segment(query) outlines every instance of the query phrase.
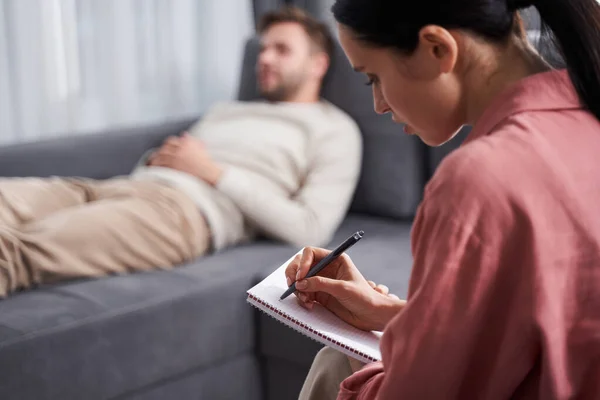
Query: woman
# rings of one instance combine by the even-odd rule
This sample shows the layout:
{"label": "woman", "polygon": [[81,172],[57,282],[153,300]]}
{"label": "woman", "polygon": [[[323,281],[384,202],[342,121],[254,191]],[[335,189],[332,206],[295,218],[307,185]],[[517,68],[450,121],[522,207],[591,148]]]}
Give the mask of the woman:
{"label": "woman", "polygon": [[[362,329],[385,329],[381,344],[383,362],[361,366],[328,349],[319,353],[300,397],[352,399],[541,399],[600,398],[600,107],[600,7],[595,0],[338,0],[333,7],[344,52],[355,69],[366,74],[373,87],[375,110],[380,114],[391,113],[395,121],[406,123],[405,131],[436,147],[450,139],[463,124],[473,124],[473,130],[466,142],[443,161],[426,189],[414,223],[412,241],[414,264],[407,303],[386,295],[386,289],[368,283],[346,255],[317,277],[302,280],[310,267],[328,252],[308,247],[285,271],[290,282],[298,279],[298,299],[308,309],[317,301],[346,321]],[[568,70],[553,70],[526,41],[517,10],[534,5],[561,47]]]}

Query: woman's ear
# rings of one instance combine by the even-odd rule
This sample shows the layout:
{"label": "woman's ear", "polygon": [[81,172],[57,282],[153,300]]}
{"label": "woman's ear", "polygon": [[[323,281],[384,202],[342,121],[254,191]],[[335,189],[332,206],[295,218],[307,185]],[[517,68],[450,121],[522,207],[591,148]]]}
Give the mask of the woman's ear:
{"label": "woman's ear", "polygon": [[427,25],[420,30],[419,35],[419,45],[429,58],[439,66],[439,73],[450,73],[454,68],[458,58],[458,44],[456,38],[447,30],[439,26],[433,25]]}

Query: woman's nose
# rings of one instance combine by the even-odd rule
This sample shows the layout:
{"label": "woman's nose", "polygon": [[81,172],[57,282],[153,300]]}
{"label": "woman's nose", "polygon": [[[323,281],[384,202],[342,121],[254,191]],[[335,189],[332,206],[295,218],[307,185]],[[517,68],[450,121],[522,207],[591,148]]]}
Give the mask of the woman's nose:
{"label": "woman's nose", "polygon": [[392,110],[391,109],[385,100],[380,96],[374,96],[374,109],[376,113],[382,115],[390,112]]}
{"label": "woman's nose", "polygon": [[390,107],[389,106],[385,100],[380,90],[374,84],[373,89],[374,109],[376,113],[381,114],[385,114],[391,111]]}

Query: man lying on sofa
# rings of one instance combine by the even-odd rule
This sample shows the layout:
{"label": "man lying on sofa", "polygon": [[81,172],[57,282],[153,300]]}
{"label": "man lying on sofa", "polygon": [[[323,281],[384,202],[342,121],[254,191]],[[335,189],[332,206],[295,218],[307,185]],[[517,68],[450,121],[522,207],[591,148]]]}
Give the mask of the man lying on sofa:
{"label": "man lying on sofa", "polygon": [[285,9],[265,16],[260,26],[261,48],[257,65],[258,81],[264,100],[253,102],[235,102],[217,105],[187,133],[167,139],[161,147],[142,159],[130,176],[101,180],[62,178],[12,178],[0,180],[0,297],[44,283],[175,266],[210,252],[250,240],[259,234],[297,246],[326,244],[346,213],[360,170],[361,140],[357,126],[345,113],[319,97],[322,80],[328,68],[333,45],[326,27],[297,9]]}

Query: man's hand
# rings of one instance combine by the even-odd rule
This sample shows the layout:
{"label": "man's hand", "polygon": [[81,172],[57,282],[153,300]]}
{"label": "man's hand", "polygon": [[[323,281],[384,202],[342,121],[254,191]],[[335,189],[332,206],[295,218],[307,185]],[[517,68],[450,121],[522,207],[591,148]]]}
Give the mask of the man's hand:
{"label": "man's hand", "polygon": [[190,135],[186,132],[180,137],[173,136],[168,138],[161,147],[161,148],[151,155],[148,164],[152,166],[157,166],[175,169],[193,175],[214,186],[219,180],[222,174],[222,169],[211,159],[202,142]]}
{"label": "man's hand", "polygon": [[324,269],[315,277],[304,279],[310,268],[320,260],[330,254],[329,250],[307,247],[287,266],[285,274],[289,285],[296,280],[297,295],[302,306],[310,309],[314,306],[313,302],[318,302],[343,320],[360,329],[382,331],[386,325],[404,306],[406,302],[393,295],[389,295],[387,287],[367,281],[361,274],[346,253],[340,256]]}

